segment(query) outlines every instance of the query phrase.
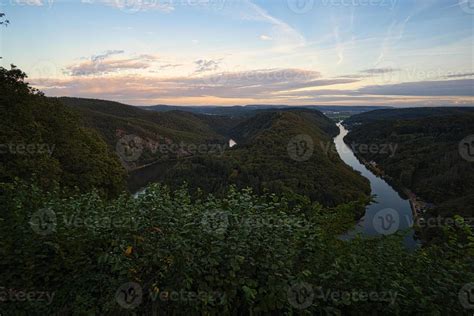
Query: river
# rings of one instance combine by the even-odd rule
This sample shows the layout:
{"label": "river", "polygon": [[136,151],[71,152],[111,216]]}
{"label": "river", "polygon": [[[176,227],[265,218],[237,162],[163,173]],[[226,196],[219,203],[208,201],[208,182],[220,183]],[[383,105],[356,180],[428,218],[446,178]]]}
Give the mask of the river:
{"label": "river", "polygon": [[352,150],[343,140],[349,131],[340,123],[338,125],[340,132],[338,136],[334,138],[337,151],[344,162],[355,170],[359,172],[370,181],[372,195],[375,195],[375,201],[367,206],[365,214],[359,221],[352,231],[348,232],[343,238],[351,238],[359,233],[365,236],[390,235],[400,230],[409,230],[404,241],[406,247],[411,248],[416,247],[418,243],[414,237],[413,227],[413,216],[409,200],[403,197],[383,179],[377,176],[358,160]]}

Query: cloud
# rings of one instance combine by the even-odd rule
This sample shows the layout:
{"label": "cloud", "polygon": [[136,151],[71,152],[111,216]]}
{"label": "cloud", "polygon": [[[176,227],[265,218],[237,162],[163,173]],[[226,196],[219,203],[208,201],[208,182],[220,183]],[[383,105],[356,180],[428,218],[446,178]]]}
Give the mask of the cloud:
{"label": "cloud", "polygon": [[163,78],[157,77],[148,77],[136,75],[111,76],[107,77],[81,76],[62,80],[41,80],[41,88],[47,95],[63,95],[115,99],[123,98],[126,96],[138,99],[177,98],[196,97],[206,97],[210,96],[229,99],[236,98],[242,98],[263,99],[271,97],[276,97],[280,94],[305,88],[320,87],[354,82],[357,80],[343,79],[320,79],[320,72],[297,69],[261,69],[249,71],[221,73],[197,77],[197,76]]}
{"label": "cloud", "polygon": [[375,95],[393,95],[416,96],[474,96],[474,79],[461,79],[459,80],[431,81],[412,82],[379,86],[369,86],[359,89],[358,92],[362,94]]}
{"label": "cloud", "polygon": [[164,65],[160,65],[159,68],[161,70],[173,68],[176,68],[182,66],[182,64],[162,64]]}
{"label": "cloud", "polygon": [[109,57],[115,55],[122,54],[125,52],[122,50],[109,50],[101,54],[97,55],[93,55],[91,58],[91,60],[95,62],[103,60]]}
{"label": "cloud", "polygon": [[273,39],[269,36],[265,35],[260,35],[260,36],[259,38],[264,41],[269,41]]}
{"label": "cloud", "polygon": [[348,75],[344,75],[336,77],[338,78],[342,78],[357,79],[361,79],[371,77],[371,75],[365,74],[352,74]]}
{"label": "cloud", "polygon": [[459,78],[470,77],[474,76],[474,73],[463,73],[459,74],[453,74],[445,76],[445,78]]}
{"label": "cloud", "polygon": [[[242,11],[238,11],[239,17],[244,20],[259,21],[270,24],[272,28],[271,35],[266,35],[272,38],[277,50],[290,50],[299,47],[306,46],[306,39],[295,29],[285,22],[271,15],[264,9],[248,0],[243,0],[238,4]],[[236,14],[234,11],[232,14]]]}
{"label": "cloud", "polygon": [[[42,0],[13,0],[13,3],[20,5],[25,5],[38,6],[42,6],[44,5],[46,1]],[[50,0],[49,0],[49,2],[53,2]]]}
{"label": "cloud", "polygon": [[67,67],[66,72],[73,77],[81,76],[100,75],[108,74],[125,70],[130,70],[145,69],[151,67],[154,61],[156,61],[158,58],[152,55],[142,55],[132,58],[111,58],[115,56],[123,54],[124,50],[109,50],[101,54],[91,56],[89,60]]}
{"label": "cloud", "polygon": [[64,79],[43,79],[36,84],[33,79],[32,84],[51,96],[68,96],[85,97],[114,100],[134,104],[154,104],[158,103],[191,104],[240,104],[251,102],[296,104],[371,105],[433,106],[444,105],[473,105],[472,90],[473,80],[430,81],[381,86],[370,86],[354,90],[340,89],[327,87],[356,82],[356,79],[326,79],[321,77],[319,72],[296,69],[260,69],[246,72],[221,73],[203,76],[172,77],[164,78],[136,75],[109,76],[105,77],[83,76]]}
{"label": "cloud", "polygon": [[390,68],[370,68],[372,69],[368,69],[360,71],[360,73],[369,74],[373,75],[380,74],[391,73],[400,71],[400,69]]}
{"label": "cloud", "polygon": [[86,3],[91,4],[97,3],[113,7],[121,10],[128,13],[132,13],[142,11],[159,11],[167,13],[174,11],[173,1],[151,0],[81,0],[82,3]]}
{"label": "cloud", "polygon": [[214,71],[219,69],[219,66],[221,62],[221,59],[217,60],[213,60],[199,59],[201,60],[196,60],[194,63],[196,64],[197,68],[195,71],[196,73],[200,73],[210,71]]}

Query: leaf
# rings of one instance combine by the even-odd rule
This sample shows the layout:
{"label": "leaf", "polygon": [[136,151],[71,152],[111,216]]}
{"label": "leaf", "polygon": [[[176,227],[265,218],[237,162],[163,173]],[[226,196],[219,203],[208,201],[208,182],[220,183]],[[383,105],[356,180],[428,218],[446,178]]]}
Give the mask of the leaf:
{"label": "leaf", "polygon": [[133,251],[133,247],[132,246],[128,246],[125,251],[124,254],[128,257],[130,257]]}

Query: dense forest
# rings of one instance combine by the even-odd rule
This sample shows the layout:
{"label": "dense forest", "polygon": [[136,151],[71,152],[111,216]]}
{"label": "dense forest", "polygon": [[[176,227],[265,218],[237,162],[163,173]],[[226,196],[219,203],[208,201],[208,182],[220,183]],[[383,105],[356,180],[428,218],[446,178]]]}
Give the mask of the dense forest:
{"label": "dense forest", "polygon": [[[159,146],[184,143],[190,145],[211,144],[224,146],[228,140],[221,133],[241,121],[227,117],[214,117],[176,110],[163,113],[158,113],[115,102],[100,100],[77,98],[62,98],[57,99],[63,104],[80,114],[83,119],[85,126],[96,130],[115,152],[117,143],[123,138],[132,135],[140,141],[141,151],[139,156],[134,159],[128,159],[124,156],[122,160],[126,169],[133,169],[160,160],[174,159],[192,154],[184,151],[164,151],[158,150]],[[128,146],[129,140],[125,138],[124,146]]]}
{"label": "dense forest", "polygon": [[[283,111],[271,111],[260,113],[231,129],[230,134],[237,142],[237,146],[227,150],[221,155],[201,155],[178,161],[175,165],[164,168],[158,165],[138,172],[139,174],[153,172],[157,175],[157,180],[177,188],[185,179],[191,188],[201,188],[205,193],[221,194],[225,193],[230,184],[241,188],[250,187],[257,193],[269,192],[281,194],[297,193],[327,206],[333,206],[347,202],[366,198],[370,193],[369,182],[344,164],[337,154],[331,150],[326,150],[326,145],[332,145],[332,138],[338,131],[337,126],[319,112],[311,110],[287,110]],[[301,160],[292,155],[294,149],[288,147],[292,139],[301,137],[307,134],[310,140],[308,155]]]}
{"label": "dense forest", "polygon": [[110,196],[116,196],[126,188],[125,183],[126,173],[117,157],[94,129],[85,127],[80,115],[55,100],[47,98],[40,92],[30,87],[24,82],[26,75],[19,69],[13,67],[9,70],[0,67],[0,107],[1,111],[0,122],[1,129],[0,136],[1,151],[0,160],[0,181],[9,183],[17,178],[36,181],[44,188],[53,188],[57,183],[74,191],[87,192],[95,188]]}
{"label": "dense forest", "polygon": [[[274,109],[282,110],[294,108],[296,106],[280,105],[256,105],[234,106],[181,106],[159,105],[154,106],[143,106],[140,108],[158,112],[168,112],[174,110],[185,111],[200,114],[219,116],[226,116],[235,118],[240,117],[248,117],[253,115],[259,111],[276,110]],[[379,109],[388,109],[391,107],[383,106],[319,106],[313,105],[307,106],[297,106],[301,109],[308,109],[321,111],[327,116],[333,119],[346,118],[363,112],[372,111]]]}
{"label": "dense forest", "polygon": [[[136,135],[142,143],[140,154],[132,161],[125,159],[124,164],[132,169],[128,181],[130,190],[134,192],[152,182],[160,182],[178,189],[185,181],[193,191],[201,190],[205,193],[220,195],[225,194],[231,184],[241,188],[251,187],[256,193],[268,192],[282,194],[296,193],[327,206],[331,206],[356,200],[367,200],[371,190],[367,181],[343,163],[335,152],[327,147],[333,145],[332,139],[338,132],[336,125],[319,111],[308,109],[287,109],[247,110],[246,114],[237,116],[204,115],[185,111],[172,110],[165,112],[148,111],[134,107],[114,102],[98,100],[71,98],[59,98],[62,103],[81,113],[88,127],[96,129],[113,150],[124,135]],[[299,140],[302,134],[309,138],[308,157],[302,160],[291,156],[293,151],[296,155],[297,148],[287,148],[293,139]],[[228,139],[234,139],[238,145],[234,148],[229,148]],[[157,150],[158,146],[172,149],[174,145],[179,145],[177,150]],[[190,148],[205,148],[193,152]],[[153,164],[139,169],[149,163]]]}
{"label": "dense forest", "polygon": [[413,109],[376,111],[358,115],[348,119],[347,123],[351,130],[345,140],[349,144],[358,148],[360,144],[391,144],[397,148],[395,153],[363,151],[357,153],[366,160],[376,162],[381,169],[401,187],[409,188],[424,200],[435,205],[428,210],[427,216],[451,217],[457,214],[470,218],[474,217],[474,164],[462,155],[463,148],[460,147],[463,139],[474,134],[474,108],[436,108],[434,109]]}
{"label": "dense forest", "polygon": [[[395,315],[417,314],[438,315],[467,315],[468,301],[461,296],[466,283],[474,281],[474,272],[472,268],[474,237],[470,228],[459,219],[458,229],[450,228],[445,232],[446,244],[409,251],[404,248],[401,235],[378,238],[358,238],[344,242],[337,236],[352,223],[353,205],[342,205],[334,209],[323,209],[318,204],[296,203],[271,195],[256,196],[247,191],[230,190],[222,199],[209,196],[194,201],[186,190],[171,191],[155,184],[136,199],[126,196],[107,202],[94,193],[63,198],[59,191],[46,193],[34,187],[16,183],[2,185],[1,203],[4,209],[0,222],[0,256],[0,280],[10,288],[49,291],[54,297],[50,303],[35,301],[8,301],[0,304],[0,312],[5,315],[58,314],[80,315],[103,314],[173,315],[186,313],[191,315],[254,314],[309,314],[363,315],[372,314]],[[48,225],[40,225],[39,216],[48,218]]]}
{"label": "dense forest", "polygon": [[412,108],[390,109],[380,109],[356,114],[345,120],[343,124],[350,126],[364,124],[374,122],[400,120],[407,120],[428,118],[457,115],[470,114],[474,113],[474,107],[437,107],[435,108]]}

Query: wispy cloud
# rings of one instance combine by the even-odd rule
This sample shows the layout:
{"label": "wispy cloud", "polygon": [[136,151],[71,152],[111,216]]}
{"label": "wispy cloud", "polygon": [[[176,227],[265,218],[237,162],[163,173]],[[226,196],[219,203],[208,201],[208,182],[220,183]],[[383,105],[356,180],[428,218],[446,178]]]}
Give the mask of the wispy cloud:
{"label": "wispy cloud", "polygon": [[[174,11],[173,1],[164,1],[158,0],[154,1],[138,0],[81,0],[82,3],[92,4],[97,3],[105,5],[119,9],[125,12],[129,12],[131,13],[141,11],[159,11],[167,13]],[[40,1],[42,0],[35,0]]]}
{"label": "wispy cloud", "polygon": [[298,69],[262,69],[246,72],[221,73],[197,77],[193,76],[164,78],[134,75],[101,77],[83,76],[59,80],[42,80],[40,88],[49,96],[72,96],[98,98],[141,104],[152,104],[156,102],[182,104],[188,102],[206,104],[206,100],[218,100],[223,104],[238,104],[244,102],[276,102],[290,104],[311,104],[315,102],[322,104],[377,104],[410,106],[419,105],[473,105],[473,89],[474,79],[414,82],[381,86],[369,86],[358,89],[340,89],[331,87],[358,82],[358,79],[325,79],[317,72]]}
{"label": "wispy cloud", "polygon": [[163,64],[159,66],[160,71],[161,70],[168,69],[176,68],[181,66],[184,64]]}
{"label": "wispy cloud", "polygon": [[115,55],[119,55],[124,53],[124,51],[122,50],[109,50],[105,52],[97,55],[93,55],[91,58],[92,61],[95,62],[103,60]]}
{"label": "wispy cloud", "polygon": [[66,68],[66,73],[73,77],[80,76],[103,75],[118,72],[124,70],[130,70],[145,69],[151,67],[152,65],[158,58],[151,55],[142,55],[130,58],[113,58],[114,56],[123,54],[124,50],[110,50],[100,54],[91,56],[88,60],[75,64],[71,65]]}
{"label": "wispy cloud", "polygon": [[350,83],[357,81],[353,79],[322,79],[319,72],[299,69],[261,69],[244,72],[219,73],[198,77],[194,76],[162,78],[133,75],[107,77],[83,76],[61,80],[41,80],[42,88],[48,95],[69,95],[117,99],[126,96],[131,96],[142,99],[200,97],[212,96],[222,98],[243,98],[264,99],[270,97],[276,97],[280,94],[305,88],[311,88]]}
{"label": "wispy cloud", "polygon": [[[470,77],[474,76],[474,73],[462,73],[458,74],[453,74],[445,76],[445,78],[461,78]],[[474,90],[474,87],[473,88]]]}
{"label": "wispy cloud", "polygon": [[[39,6],[43,6],[48,1],[44,0],[12,0],[12,3],[20,5],[24,5]],[[52,0],[47,0],[50,2],[52,2]]]}
{"label": "wispy cloud", "polygon": [[275,49],[284,51],[302,47],[306,45],[306,39],[298,31],[282,20],[271,15],[261,7],[248,0],[242,0],[239,6],[241,9],[240,14],[240,18],[245,20],[258,21],[269,23],[271,26],[271,34],[267,36],[272,38],[275,45]]}
{"label": "wispy cloud", "polygon": [[374,75],[379,74],[391,73],[400,71],[400,69],[390,68],[374,68],[363,70],[362,69],[361,73],[366,74]]}
{"label": "wispy cloud", "polygon": [[415,96],[474,96],[474,79],[461,79],[459,80],[429,81],[414,82],[377,86],[369,86],[359,89],[359,93],[363,94],[378,95],[392,95]]}
{"label": "wispy cloud", "polygon": [[213,59],[208,60],[204,59],[199,59],[194,62],[196,66],[195,74],[196,73],[201,73],[211,71],[215,71],[219,69],[219,66],[222,60],[222,59],[213,60]]}

